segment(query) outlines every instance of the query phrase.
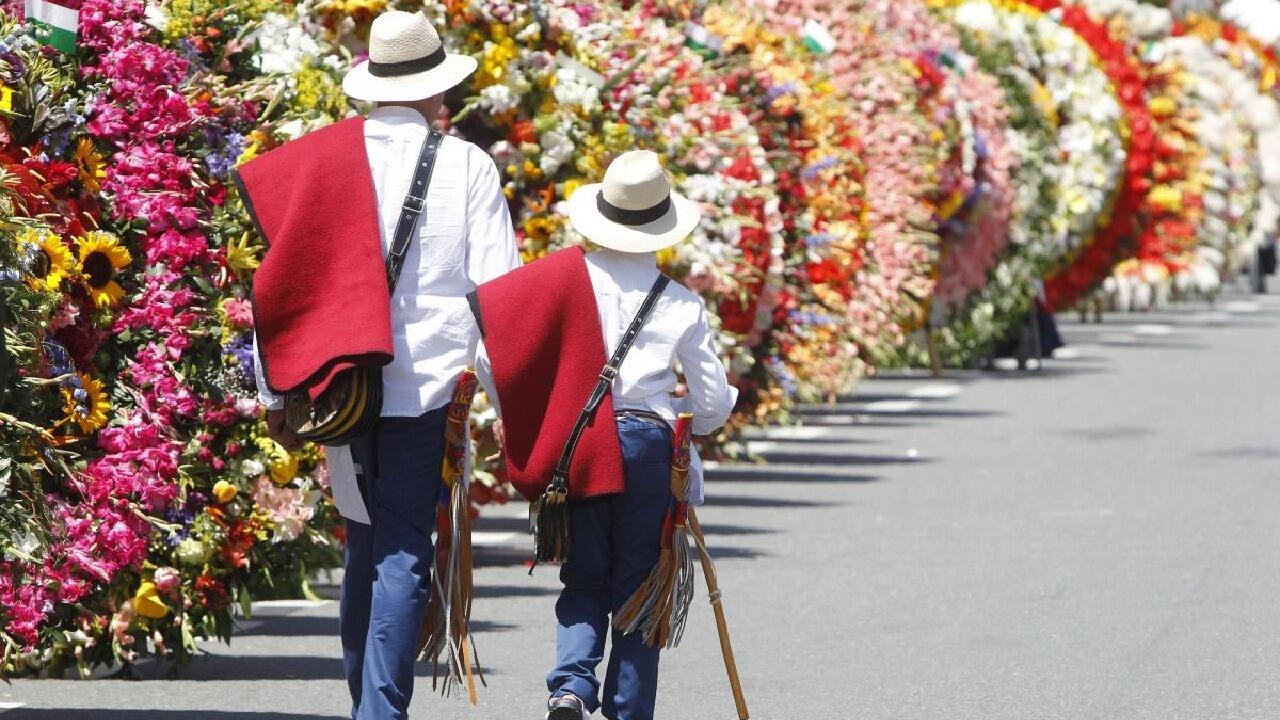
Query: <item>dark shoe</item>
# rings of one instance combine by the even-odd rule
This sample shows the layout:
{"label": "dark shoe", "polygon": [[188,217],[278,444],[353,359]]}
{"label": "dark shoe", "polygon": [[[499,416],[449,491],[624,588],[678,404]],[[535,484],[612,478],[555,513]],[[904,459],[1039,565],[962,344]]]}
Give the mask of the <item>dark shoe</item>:
{"label": "dark shoe", "polygon": [[551,698],[548,702],[548,712],[545,720],[586,720],[588,716],[584,709],[582,701],[571,693]]}

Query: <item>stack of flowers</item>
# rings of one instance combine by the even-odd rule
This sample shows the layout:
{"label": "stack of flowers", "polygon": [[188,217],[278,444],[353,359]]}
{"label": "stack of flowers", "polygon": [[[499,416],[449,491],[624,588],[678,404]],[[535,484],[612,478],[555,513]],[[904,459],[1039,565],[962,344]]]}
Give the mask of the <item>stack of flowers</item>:
{"label": "stack of flowers", "polygon": [[[184,659],[194,652],[196,636],[230,637],[236,605],[247,607],[251,593],[304,591],[309,568],[336,563],[331,516],[316,490],[322,474],[314,454],[291,456],[261,434],[248,341],[253,319],[246,297],[257,249],[246,245],[247,220],[225,186],[227,172],[238,161],[336,111],[341,104],[333,73],[321,67],[319,47],[310,59],[317,65],[282,72],[260,68],[253,28],[265,22],[268,3],[175,5],[160,13],[138,2],[89,0],[79,7],[82,68],[35,44],[9,14],[4,19],[6,86],[29,88],[34,107],[6,107],[3,157],[11,159],[17,182],[4,238],[19,248],[20,281],[42,293],[39,304],[27,304],[6,292],[6,307],[19,309],[22,343],[11,350],[22,380],[10,402],[21,409],[23,422],[4,425],[4,485],[16,501],[0,522],[0,533],[23,550],[0,561],[0,621],[3,625],[4,673],[129,660],[152,650]],[[45,118],[36,127],[23,118]]]}
{"label": "stack of flowers", "polygon": [[[911,61],[917,69],[923,114],[936,120],[944,130],[940,147],[946,152],[940,163],[940,197],[934,214],[941,240],[941,261],[935,272],[937,283],[929,299],[931,335],[939,352],[950,362],[963,363],[994,340],[994,325],[974,322],[972,297],[987,285],[990,274],[1007,245],[1014,198],[1014,176],[1019,160],[1009,136],[1009,115],[1005,95],[996,78],[979,66],[974,56],[964,51],[956,28],[931,14],[923,2],[890,3],[872,2],[867,5],[877,18],[876,34],[902,38],[902,46],[914,49]],[[900,360],[917,364],[924,361],[924,347],[913,341],[900,349]]]}
{"label": "stack of flowers", "polygon": [[1125,42],[1131,54],[1141,60],[1141,70],[1156,138],[1152,185],[1140,210],[1140,230],[1130,258],[1118,264],[1114,272],[1115,301],[1124,308],[1145,307],[1163,301],[1172,274],[1190,272],[1198,263],[1194,248],[1203,206],[1204,174],[1196,172],[1203,155],[1188,94],[1193,79],[1180,60],[1170,57],[1165,44],[1172,26],[1172,12],[1133,0],[1086,0],[1083,5],[1098,18],[1106,21],[1114,36]]}
{"label": "stack of flowers", "polygon": [[[1036,201],[1049,205],[1048,233],[1026,231],[1015,226],[1015,237],[1029,241],[1019,246],[1037,276],[1054,275],[1061,278],[1074,259],[1087,251],[1113,212],[1120,190],[1126,157],[1125,125],[1120,103],[1102,63],[1085,40],[1057,18],[1060,13],[1048,14],[1017,0],[964,0],[937,3],[975,43],[987,47],[988,57],[1014,61],[1011,65],[1023,69],[1031,77],[1019,78],[1019,72],[1002,73],[1007,87],[1021,83],[1055,132],[1051,155],[1045,169],[1052,191],[1047,197],[1024,190],[1040,186],[1039,182],[1019,182],[1022,190],[1019,206]],[[1078,272],[1072,276],[1072,287],[1090,282]],[[1041,153],[1035,146],[1025,144],[1023,158],[1028,161],[1028,153]],[[1017,216],[1024,221],[1033,217],[1024,210]],[[1062,301],[1061,282],[1055,299]]]}
{"label": "stack of flowers", "polygon": [[1228,23],[1198,14],[1191,14],[1183,22],[1174,24],[1174,34],[1191,36],[1208,44],[1215,54],[1229,62],[1236,73],[1231,77],[1228,92],[1239,99],[1236,105],[1255,135],[1259,189],[1256,212],[1244,209],[1251,227],[1245,242],[1233,248],[1226,259],[1226,272],[1234,274],[1240,266],[1251,263],[1256,247],[1280,230],[1280,62],[1274,49],[1263,44],[1260,40]]}
{"label": "stack of flowers", "polygon": [[910,331],[922,324],[933,285],[939,245],[936,215],[943,196],[940,166],[955,156],[955,134],[948,136],[945,120],[925,113],[927,91],[935,77],[925,75],[925,68],[936,70],[936,65],[916,62],[919,56],[904,38],[878,34],[876,15],[869,7],[817,0],[758,0],[734,3],[736,9],[761,11],[767,28],[784,37],[801,38],[828,53],[819,60],[844,99],[848,133],[856,142],[866,174],[860,179],[864,189],[862,262],[854,274],[845,319],[856,338],[865,369],[890,362]]}
{"label": "stack of flowers", "polygon": [[1069,265],[1045,279],[1045,300],[1050,310],[1057,310],[1073,304],[1109,276],[1113,266],[1132,245],[1138,232],[1139,213],[1151,188],[1155,137],[1138,61],[1130,54],[1122,41],[1113,36],[1110,30],[1080,6],[1065,6],[1057,0],[1028,0],[1027,4],[1036,10],[1052,14],[1086,43],[1108,81],[1122,112],[1120,123],[1124,144],[1120,158],[1122,171],[1106,213],[1085,246],[1072,256]]}
{"label": "stack of flowers", "polygon": [[776,284],[767,296],[773,311],[762,363],[770,374],[772,396],[812,402],[850,391],[863,371],[860,349],[875,341],[865,326],[845,321],[857,301],[856,282],[865,265],[862,228],[863,198],[860,146],[847,115],[847,101],[812,64],[811,55],[793,40],[773,34],[755,14],[744,8],[710,7],[700,19],[706,26],[698,26],[727,57],[745,52],[750,59],[750,86],[743,86],[744,96],[757,98],[756,120],[776,174],[785,229]]}

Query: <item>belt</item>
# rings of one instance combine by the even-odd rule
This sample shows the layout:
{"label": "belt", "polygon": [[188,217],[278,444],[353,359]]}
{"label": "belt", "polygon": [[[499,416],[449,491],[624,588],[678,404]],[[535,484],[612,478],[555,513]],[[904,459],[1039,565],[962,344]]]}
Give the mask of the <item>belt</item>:
{"label": "belt", "polygon": [[646,421],[658,424],[664,427],[669,427],[669,423],[660,415],[652,411],[633,409],[624,409],[615,411],[615,419],[632,418]]}

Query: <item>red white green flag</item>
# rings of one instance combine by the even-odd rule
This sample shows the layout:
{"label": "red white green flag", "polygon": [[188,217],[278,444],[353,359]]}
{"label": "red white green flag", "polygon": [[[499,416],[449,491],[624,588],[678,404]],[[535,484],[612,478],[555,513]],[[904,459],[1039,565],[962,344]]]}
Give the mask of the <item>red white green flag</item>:
{"label": "red white green flag", "polygon": [[43,43],[70,55],[75,53],[78,29],[78,10],[47,0],[26,0],[26,17],[34,28],[35,37]]}

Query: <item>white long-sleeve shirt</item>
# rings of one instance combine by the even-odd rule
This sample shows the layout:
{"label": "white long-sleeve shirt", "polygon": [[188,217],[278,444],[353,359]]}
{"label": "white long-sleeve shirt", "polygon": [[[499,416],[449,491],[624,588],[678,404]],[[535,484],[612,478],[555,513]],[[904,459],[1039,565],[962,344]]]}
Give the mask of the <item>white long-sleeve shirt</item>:
{"label": "white long-sleeve shirt", "polygon": [[[679,283],[670,283],[665,290],[623,362],[611,389],[614,410],[636,409],[652,411],[674,425],[678,412],[687,411],[694,414],[693,434],[709,435],[722,426],[729,416],[737,399],[737,389],[729,384],[699,297]],[[586,254],[587,268],[596,299],[607,355],[615,350],[659,273],[655,254],[631,254],[605,249]],[[482,386],[497,405],[488,356],[482,342],[477,352],[476,369]],[[696,504],[702,501],[701,464],[696,464],[691,474],[690,501]],[[678,385],[677,365],[684,374],[688,396],[675,401],[672,396]]]}
{"label": "white long-sleeve shirt", "polygon": [[[518,267],[521,262],[497,169],[490,157],[475,145],[448,135],[441,144],[415,241],[411,242],[391,304],[394,361],[383,369],[384,398],[382,412],[383,417],[413,417],[448,403],[459,373],[472,362],[480,334],[465,298],[476,286]],[[377,108],[368,116],[363,130],[378,205],[383,253],[389,249],[402,205],[410,186],[418,155],[429,128],[421,113],[406,107],[390,106]],[[257,361],[257,383],[260,399],[269,409],[283,407],[283,398],[270,391]]]}

